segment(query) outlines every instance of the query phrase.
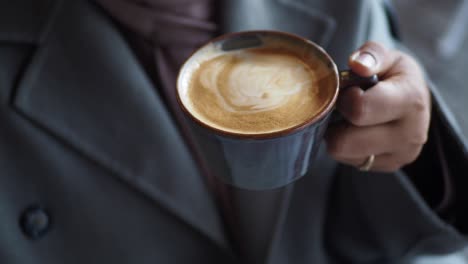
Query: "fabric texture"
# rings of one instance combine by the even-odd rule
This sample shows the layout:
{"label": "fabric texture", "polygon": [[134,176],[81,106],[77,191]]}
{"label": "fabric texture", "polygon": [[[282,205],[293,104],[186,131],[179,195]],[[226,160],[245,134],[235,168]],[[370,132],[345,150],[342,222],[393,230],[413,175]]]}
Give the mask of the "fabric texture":
{"label": "fabric texture", "polygon": [[[212,195],[197,164],[160,92],[159,84],[152,81],[115,22],[92,1],[23,0],[1,2],[0,7],[0,203],[0,262],[9,264],[92,263],[245,263],[229,241]],[[264,259],[268,264],[293,263],[421,263],[426,260],[453,264],[454,259],[460,260],[461,250],[467,243],[458,226],[445,221],[437,215],[405,173],[401,172],[386,174],[360,172],[353,167],[340,166],[329,157],[323,145],[307,175],[290,186],[276,211],[278,215]],[[348,1],[296,0],[261,1],[224,1],[219,13],[219,31],[226,32],[253,29],[271,29],[288,31],[311,39],[324,46],[342,68],[349,53],[371,36],[375,40],[389,41],[379,1],[352,0]],[[36,239],[29,237],[20,221],[32,204],[44,207],[51,220],[49,230]],[[220,156],[216,147],[201,141],[206,155],[215,160]],[[263,206],[262,194],[248,193],[245,197],[254,205]],[[461,167],[449,167],[458,171],[459,181],[466,175]],[[458,209],[464,208],[462,196]],[[457,193],[464,196],[461,185]],[[215,170],[218,163],[211,164]]]}

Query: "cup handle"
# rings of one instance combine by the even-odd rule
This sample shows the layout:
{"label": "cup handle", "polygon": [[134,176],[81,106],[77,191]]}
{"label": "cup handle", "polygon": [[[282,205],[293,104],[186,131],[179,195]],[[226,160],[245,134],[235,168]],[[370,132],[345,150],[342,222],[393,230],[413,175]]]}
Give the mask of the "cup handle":
{"label": "cup handle", "polygon": [[349,70],[343,70],[345,71],[340,71],[339,75],[340,81],[340,89],[344,89],[350,87],[357,86],[364,90],[366,90],[372,87],[378,83],[379,79],[377,75],[373,75],[369,77],[364,77],[360,76]]}
{"label": "cup handle", "polygon": [[[364,90],[367,90],[372,87],[378,83],[379,79],[377,75],[373,75],[369,77],[364,77],[360,76],[349,70],[343,70],[345,71],[340,71],[339,75],[340,81],[340,90],[342,90],[351,87],[357,86]],[[334,124],[345,121],[344,117],[335,109],[331,115],[330,124]]]}

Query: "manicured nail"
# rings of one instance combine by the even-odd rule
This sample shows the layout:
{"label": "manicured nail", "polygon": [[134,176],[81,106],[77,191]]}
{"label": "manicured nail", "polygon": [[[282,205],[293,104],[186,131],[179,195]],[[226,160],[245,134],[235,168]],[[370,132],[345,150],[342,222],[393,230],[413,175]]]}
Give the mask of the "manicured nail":
{"label": "manicured nail", "polygon": [[368,68],[374,68],[377,63],[376,59],[371,53],[367,52],[363,52],[359,51],[361,52],[357,52],[352,56],[352,60]]}

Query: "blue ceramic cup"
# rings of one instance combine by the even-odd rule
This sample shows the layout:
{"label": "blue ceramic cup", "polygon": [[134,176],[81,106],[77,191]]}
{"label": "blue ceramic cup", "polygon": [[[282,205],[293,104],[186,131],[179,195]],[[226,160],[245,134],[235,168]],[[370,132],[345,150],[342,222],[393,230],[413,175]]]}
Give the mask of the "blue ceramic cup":
{"label": "blue ceramic cup", "polygon": [[[210,169],[225,182],[239,188],[258,190],[272,189],[285,186],[305,175],[315,156],[332,115],[340,89],[352,86],[371,87],[378,81],[376,76],[369,78],[362,78],[349,71],[338,71],[337,67],[329,55],[318,45],[306,39],[287,33],[275,31],[247,31],[224,35],[213,40],[200,48],[185,62],[180,71],[177,82],[177,95],[180,106],[194,125],[194,127],[209,145],[213,146],[210,151],[206,151],[206,156]],[[276,46],[281,43],[281,49],[295,54],[302,58],[303,62],[310,65],[314,69],[320,69],[320,75],[316,82],[318,86],[323,106],[316,114],[290,127],[278,131],[261,133],[239,133],[211,125],[194,112],[191,108],[189,99],[187,95],[191,78],[206,57],[213,53],[209,50],[215,49],[224,53],[237,52],[249,49],[266,49],[270,46]],[[216,150],[214,156],[212,149]]]}

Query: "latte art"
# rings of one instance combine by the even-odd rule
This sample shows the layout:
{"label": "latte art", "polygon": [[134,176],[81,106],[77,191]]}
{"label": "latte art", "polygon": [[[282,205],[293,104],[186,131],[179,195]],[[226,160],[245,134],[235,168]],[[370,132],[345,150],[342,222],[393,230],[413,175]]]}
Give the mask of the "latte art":
{"label": "latte art", "polygon": [[217,101],[221,107],[230,112],[245,113],[252,113],[270,110],[280,107],[287,103],[291,99],[299,97],[301,94],[306,93],[314,81],[310,69],[298,59],[287,55],[277,54],[266,54],[251,52],[243,52],[227,56],[221,56],[208,62],[200,69],[199,78],[202,87],[215,94]]}

